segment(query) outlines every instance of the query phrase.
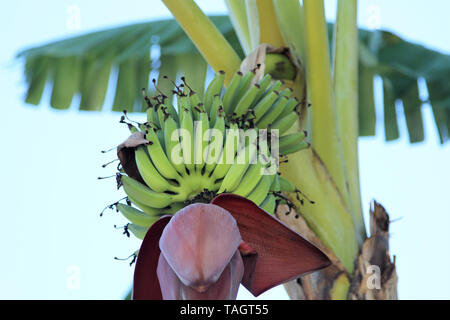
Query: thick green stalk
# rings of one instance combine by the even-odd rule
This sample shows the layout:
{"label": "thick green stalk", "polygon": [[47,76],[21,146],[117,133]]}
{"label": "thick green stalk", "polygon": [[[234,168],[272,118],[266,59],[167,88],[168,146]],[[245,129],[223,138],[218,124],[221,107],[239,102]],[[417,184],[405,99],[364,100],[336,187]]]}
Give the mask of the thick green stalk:
{"label": "thick green stalk", "polygon": [[231,21],[240,43],[246,55],[250,54],[251,50],[251,45],[250,38],[249,27],[247,19],[246,5],[244,1],[240,0],[225,0],[228,10]]}
{"label": "thick green stalk", "polygon": [[241,60],[235,51],[208,17],[200,9],[193,0],[163,0],[164,3],[193,42],[210,66],[216,71],[222,70],[226,72],[225,79],[225,83],[229,82],[234,74],[240,67]]}
{"label": "thick green stalk", "polygon": [[246,9],[250,41],[251,51],[255,50],[258,46],[260,42],[260,29],[257,3],[255,2],[258,0],[245,0]]}
{"label": "thick green stalk", "polygon": [[[311,147],[310,149],[300,151],[288,156],[289,161],[280,165],[280,171],[282,175],[289,178],[301,192],[314,202],[313,204],[307,201],[302,204],[300,204],[293,194],[291,199],[296,206],[296,210],[304,217],[310,228],[328,248],[330,248],[339,259],[350,274],[354,271],[354,262],[357,256],[359,249],[358,243],[355,236],[353,221],[347,202],[337,188],[323,163]],[[298,124],[289,130],[289,132],[295,132],[299,129]]]}
{"label": "thick green stalk", "polygon": [[302,63],[304,63],[305,57],[304,21],[303,9],[298,0],[273,0],[273,4],[282,36],[285,42],[290,48],[292,54]]}
{"label": "thick green stalk", "polygon": [[[331,78],[331,72],[327,28],[324,13],[324,6],[322,0],[304,0],[306,44],[306,52],[307,54],[306,65],[308,97],[312,104],[311,111],[311,143],[314,149],[324,163],[330,174],[347,203],[349,203],[349,199],[348,188],[345,173],[345,166],[337,119],[334,96]],[[342,230],[342,232],[348,232],[348,230]]]}
{"label": "thick green stalk", "polygon": [[337,20],[335,30],[334,57],[334,87],[338,124],[340,136],[342,140],[342,145],[349,190],[350,192],[350,201],[355,227],[355,229],[360,245],[365,238],[366,234],[362,212],[361,201],[359,177],[358,160],[358,41],[357,18],[357,0],[339,0],[338,5]]}
{"label": "thick green stalk", "polygon": [[268,43],[276,47],[284,47],[285,45],[276,16],[275,11],[272,0],[257,0],[257,2],[260,30],[260,43]]}

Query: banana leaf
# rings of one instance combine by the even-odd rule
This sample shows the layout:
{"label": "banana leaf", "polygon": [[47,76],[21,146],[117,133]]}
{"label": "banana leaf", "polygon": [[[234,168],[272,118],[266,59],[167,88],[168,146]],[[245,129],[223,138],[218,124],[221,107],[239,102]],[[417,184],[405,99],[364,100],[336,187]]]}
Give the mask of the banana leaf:
{"label": "banana leaf", "polygon": [[[26,78],[28,86],[25,102],[36,105],[41,102],[46,82],[53,83],[50,103],[53,108],[66,109],[70,107],[74,95],[81,94],[79,110],[102,110],[105,106],[106,90],[114,90],[113,111],[141,112],[145,110],[141,92],[142,88],[147,88],[151,92],[155,92],[150,76],[151,73],[163,81],[162,75],[166,75],[173,79],[178,76],[184,75],[189,83],[190,78],[193,87],[201,92],[202,88],[201,84],[206,77],[206,66],[198,51],[174,19],[167,19],[124,26],[98,31],[24,50],[16,56],[24,61]],[[377,121],[382,123],[386,141],[395,140],[400,136],[398,128],[399,116],[397,111],[398,107],[403,107],[410,143],[424,141],[422,109],[424,103],[430,103],[441,144],[450,139],[450,56],[407,41],[388,31],[371,31],[359,29],[359,58],[360,74],[359,97],[359,136],[372,136],[376,134]],[[211,16],[210,18],[242,58],[244,54],[237,37],[227,16]],[[382,77],[384,119],[376,119],[374,96],[374,76]],[[425,102],[419,97],[418,84],[419,79],[425,79],[428,91],[428,98]],[[159,82],[158,88],[170,96],[173,86],[168,80]],[[328,24],[330,39],[332,34],[333,24]],[[152,51],[159,51],[159,56],[151,58]],[[116,77],[111,76],[115,72],[119,75]]]}

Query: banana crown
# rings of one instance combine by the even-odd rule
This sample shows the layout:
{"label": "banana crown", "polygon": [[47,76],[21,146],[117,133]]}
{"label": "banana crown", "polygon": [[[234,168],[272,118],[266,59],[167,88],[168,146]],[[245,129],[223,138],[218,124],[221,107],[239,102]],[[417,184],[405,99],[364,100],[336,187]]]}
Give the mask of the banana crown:
{"label": "banana crown", "polygon": [[122,186],[127,196],[127,204],[116,204],[116,208],[131,222],[124,228],[142,240],[151,224],[164,214],[172,214],[193,202],[208,202],[219,193],[233,193],[247,198],[268,212],[273,213],[278,203],[287,201],[281,192],[297,192],[294,186],[278,174],[279,157],[307,148],[306,132],[285,134],[298,119],[298,99],[291,98],[292,90],[283,88],[281,81],[274,81],[267,73],[261,80],[256,82],[254,72],[236,73],[225,90],[224,85],[224,72],[220,71],[214,76],[202,98],[190,88],[183,76],[181,85],[175,85],[175,91],[176,108],[162,91],[150,98],[143,92],[147,107],[147,122],[134,125],[123,116],[121,122],[127,123],[132,135],[117,148],[121,171],[118,175],[118,187]]}

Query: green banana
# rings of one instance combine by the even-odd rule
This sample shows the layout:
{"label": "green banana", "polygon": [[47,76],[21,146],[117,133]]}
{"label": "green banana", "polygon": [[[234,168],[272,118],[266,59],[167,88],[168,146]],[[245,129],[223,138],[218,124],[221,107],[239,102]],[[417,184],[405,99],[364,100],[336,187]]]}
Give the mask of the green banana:
{"label": "green banana", "polygon": [[270,187],[270,191],[275,192],[279,192],[281,191],[280,178],[279,174],[276,174],[273,179],[272,183]]}
{"label": "green banana", "polygon": [[183,152],[183,156],[184,164],[187,170],[188,174],[193,173],[195,169],[195,165],[193,160],[194,158],[194,126],[193,119],[191,113],[187,108],[182,111],[182,119],[180,125],[181,130],[180,133],[181,143],[181,147]]}
{"label": "green banana", "polygon": [[296,111],[296,108],[299,104],[298,99],[294,97],[295,98],[290,99],[289,101],[282,111],[279,116],[276,120],[278,120],[283,117],[289,114],[294,111]]}
{"label": "green banana", "polygon": [[[153,163],[158,170],[162,175],[168,179],[173,179],[178,180],[182,178],[175,169],[172,164],[167,157],[165,151],[161,145],[160,139],[157,135],[152,127],[148,127],[146,138],[149,142],[148,146],[147,144],[147,149]],[[164,137],[161,138],[164,140]]]}
{"label": "green banana", "polygon": [[[206,149],[206,154],[205,159],[206,157],[205,173],[209,176],[213,171],[217,164],[221,155],[223,148],[223,144],[225,137],[225,120],[223,115],[223,111],[220,111],[215,121],[214,127],[212,129],[209,139],[209,143]],[[212,142],[212,137],[215,139]]]}
{"label": "green banana", "polygon": [[280,148],[284,147],[298,143],[302,141],[306,138],[307,132],[305,131],[301,131],[303,132],[298,132],[282,136],[279,140],[279,146]]}
{"label": "green banana", "polygon": [[145,213],[149,215],[158,215],[161,209],[162,208],[156,208],[145,205],[131,196],[127,194],[127,198],[141,210]]}
{"label": "green banana", "polygon": [[131,223],[127,225],[127,230],[131,231],[131,233],[138,238],[138,239],[143,240],[149,228],[149,227],[140,226],[132,223]]}
{"label": "green banana", "polygon": [[181,123],[183,119],[183,117],[185,113],[185,112],[182,111],[187,111],[190,113],[192,112],[189,98],[185,95],[177,95],[177,103],[178,109],[179,123]]}
{"label": "green banana", "polygon": [[252,108],[258,101],[259,103],[260,98],[264,95],[273,82],[272,80],[273,80],[270,74],[267,74],[263,76],[263,77],[258,83],[258,84],[260,87],[260,89],[257,94],[251,106]]}
{"label": "green banana", "polygon": [[172,202],[176,202],[174,198],[171,194],[156,192],[150,189],[146,186],[139,182],[127,176],[121,176],[121,180],[126,194],[147,206],[155,208],[163,208],[169,206]]}
{"label": "green banana", "polygon": [[262,98],[260,102],[257,103],[253,109],[254,114],[255,116],[255,120],[258,121],[273,104],[277,99],[279,95],[277,91],[272,91],[267,95]]}
{"label": "green banana", "polygon": [[229,84],[227,89],[224,94],[222,101],[223,101],[223,106],[224,110],[227,115],[231,113],[231,111],[233,104],[234,98],[238,92],[241,81],[243,75],[242,73],[238,71],[232,78]]}
{"label": "green banana", "polygon": [[138,170],[143,179],[148,186],[153,190],[157,192],[163,192],[169,190],[175,191],[174,190],[173,186],[157,171],[143,146],[141,146],[135,149],[135,157]]}
{"label": "green banana", "polygon": [[209,118],[206,112],[201,112],[199,116],[199,121],[196,122],[197,126],[194,129],[195,136],[194,143],[194,151],[195,149],[194,158],[195,168],[197,172],[201,171],[205,164],[204,157],[204,152],[208,144],[208,140],[205,139],[205,135],[209,129]]}
{"label": "green banana", "polygon": [[281,118],[279,116],[278,119],[271,124],[269,128],[275,130],[279,130],[278,134],[280,136],[290,129],[293,125],[299,118],[296,112],[292,112]]}
{"label": "green banana", "polygon": [[147,115],[147,122],[156,126],[159,126],[159,121],[158,116],[153,106],[150,107],[146,109],[148,110],[146,111]]}
{"label": "green banana", "polygon": [[159,219],[159,216],[154,215],[154,216],[149,215],[131,206],[120,203],[118,203],[116,207],[118,211],[122,213],[124,217],[134,224],[138,225],[139,226],[148,227],[152,224],[157,220]]}
{"label": "green banana", "polygon": [[215,74],[215,75],[213,79],[208,86],[207,91],[206,89],[204,100],[204,105],[205,111],[211,114],[210,111],[212,107],[214,99],[216,95],[220,97],[224,82],[225,75],[225,71],[220,71]]}
{"label": "green banana", "polygon": [[[126,175],[121,175],[121,182],[126,193],[133,205],[118,204],[118,209],[131,223],[126,227],[139,238],[144,237],[147,229],[157,218],[164,214],[174,214],[188,203],[206,199],[212,195],[223,192],[231,192],[248,198],[272,214],[277,202],[277,193],[286,189],[287,180],[275,174],[267,175],[268,164],[257,162],[255,158],[249,158],[248,154],[255,156],[258,149],[270,156],[270,145],[256,147],[256,141],[246,141],[246,138],[254,138],[253,134],[242,136],[239,130],[255,126],[261,129],[278,129],[280,138],[279,149],[282,154],[287,154],[301,149],[308,145],[305,139],[306,133],[283,135],[295,122],[298,117],[295,111],[298,101],[290,98],[292,92],[288,89],[283,90],[281,80],[274,81],[270,75],[266,75],[253,86],[254,72],[243,74],[238,72],[233,76],[228,88],[224,90],[224,72],[217,72],[209,85],[202,101],[201,92],[196,93],[185,82],[183,91],[176,85],[176,91],[178,111],[162,92],[158,91],[159,95],[146,100],[148,106],[146,123],[136,126],[129,124],[129,128],[132,133],[143,132],[149,144],[135,148],[135,164],[144,182],[139,182]],[[118,169],[125,173],[124,167]]]}
{"label": "green banana", "polygon": [[251,163],[249,167],[245,173],[239,185],[232,193],[245,197],[252,191],[263,177],[262,171],[263,167],[263,166],[259,161],[258,163],[252,164]]}
{"label": "green banana", "polygon": [[[212,176],[217,180],[222,179],[226,175],[232,164],[231,162],[233,161],[238,147],[239,141],[239,136],[235,134],[238,129],[238,124],[232,123],[226,133],[225,144],[222,150],[221,154],[213,172],[212,171]],[[232,159],[227,159],[232,156]]]}
{"label": "green banana", "polygon": [[164,130],[164,124],[166,117],[166,111],[165,113],[166,108],[163,104],[159,105],[157,110],[158,118],[159,128],[162,130]]}
{"label": "green banana", "polygon": [[254,202],[255,204],[260,205],[266,197],[269,191],[272,181],[273,175],[264,175],[257,185],[256,186],[246,198]]}
{"label": "green banana", "polygon": [[[227,172],[224,178],[221,186],[217,193],[228,192],[233,192],[238,186],[242,178],[250,163],[254,161],[257,149],[255,144],[252,143],[247,146],[239,150],[236,156],[234,163]],[[246,158],[248,154],[249,156],[248,162]]]}
{"label": "green banana", "polygon": [[176,122],[178,122],[178,114],[176,110],[172,104],[173,103],[169,103],[165,106],[167,107],[166,112],[175,119]]}
{"label": "green banana", "polygon": [[166,154],[169,160],[180,175],[185,176],[186,174],[182,153],[179,136],[178,125],[176,121],[172,117],[168,117],[165,122],[164,139],[165,148]]}
{"label": "green banana", "polygon": [[247,111],[254,100],[257,94],[260,90],[260,88],[259,84],[255,84],[247,91],[246,92],[238,102],[235,109],[234,109],[233,113],[235,113],[235,116],[240,116],[246,112],[244,111]]}
{"label": "green banana", "polygon": [[260,207],[267,212],[273,215],[276,208],[276,196],[270,193],[267,196],[261,204]]}
{"label": "green banana", "polygon": [[[219,95],[215,95],[213,98],[212,107],[211,105],[210,112],[210,125],[214,126],[216,119],[217,116],[219,112],[223,112],[223,111],[222,105],[221,107],[222,100],[221,100]],[[222,111],[218,111],[221,110],[222,110]]]}
{"label": "green banana", "polygon": [[259,128],[266,128],[272,123],[273,123],[288,102],[288,98],[285,96],[281,96],[280,94],[280,96],[277,100],[262,117],[261,119],[257,119],[256,126]]}
{"label": "green banana", "polygon": [[[250,87],[252,81],[255,75],[255,72],[251,71],[243,75],[234,99],[234,102],[236,102],[240,101]],[[230,110],[230,114],[231,113],[234,111]]]}
{"label": "green banana", "polygon": [[279,149],[279,153],[282,155],[286,155],[291,154],[310,147],[310,145],[307,141],[303,141],[296,144],[290,145]]}

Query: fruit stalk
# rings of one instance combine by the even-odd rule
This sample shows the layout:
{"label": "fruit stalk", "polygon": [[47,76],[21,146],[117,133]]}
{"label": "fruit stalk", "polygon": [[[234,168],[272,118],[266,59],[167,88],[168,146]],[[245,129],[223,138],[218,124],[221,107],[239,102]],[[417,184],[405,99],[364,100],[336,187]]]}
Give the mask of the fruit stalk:
{"label": "fruit stalk", "polygon": [[212,22],[192,0],[163,0],[164,3],[184,30],[192,40],[202,55],[216,72],[222,70],[226,72],[225,77],[225,84],[228,84],[234,72],[239,69],[241,61],[239,57],[235,51]]}
{"label": "fruit stalk", "polygon": [[306,61],[308,97],[312,104],[311,113],[311,143],[320,158],[324,163],[339,190],[348,204],[349,202],[349,194],[347,184],[341,139],[339,133],[334,95],[331,78],[329,49],[326,23],[324,13],[324,5],[322,0],[304,0],[307,57]]}
{"label": "fruit stalk", "polygon": [[338,6],[337,21],[335,26],[334,57],[334,87],[338,125],[342,142],[343,153],[350,194],[350,201],[352,214],[354,221],[356,233],[360,246],[366,237],[362,211],[359,179],[358,158],[358,57],[357,0],[338,0]]}

